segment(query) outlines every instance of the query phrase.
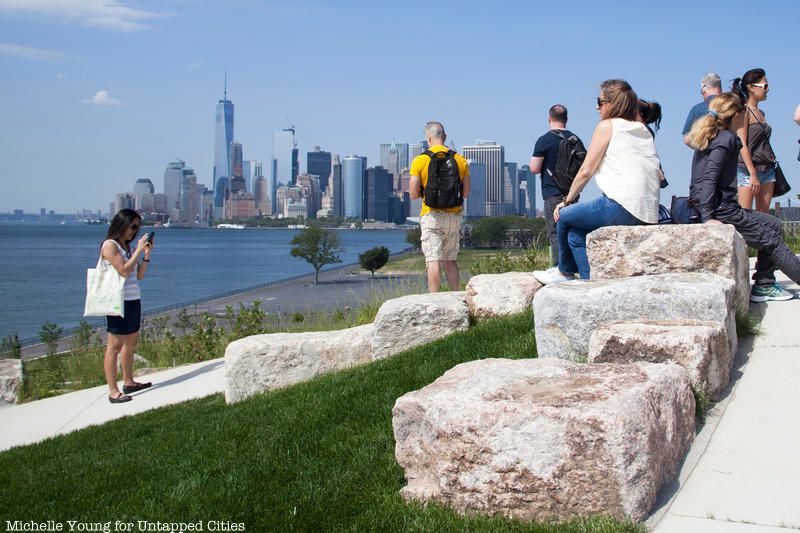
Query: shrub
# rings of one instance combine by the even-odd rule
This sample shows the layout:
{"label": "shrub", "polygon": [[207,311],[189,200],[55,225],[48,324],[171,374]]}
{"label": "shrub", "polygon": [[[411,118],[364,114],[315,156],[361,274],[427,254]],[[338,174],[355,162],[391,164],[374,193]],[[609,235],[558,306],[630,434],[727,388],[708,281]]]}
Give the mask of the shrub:
{"label": "shrub", "polygon": [[388,262],[390,254],[389,249],[383,246],[379,246],[368,250],[359,255],[359,261],[362,268],[371,272],[373,278],[375,273],[375,272],[384,266]]}

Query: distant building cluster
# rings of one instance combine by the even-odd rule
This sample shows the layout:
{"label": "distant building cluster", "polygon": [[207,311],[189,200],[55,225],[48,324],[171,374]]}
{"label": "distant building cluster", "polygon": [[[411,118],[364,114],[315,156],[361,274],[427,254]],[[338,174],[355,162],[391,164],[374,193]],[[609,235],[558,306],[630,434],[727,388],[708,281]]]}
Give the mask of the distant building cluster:
{"label": "distant building cluster", "polygon": [[[408,143],[393,142],[380,144],[380,163],[370,167],[366,157],[353,154],[342,157],[317,147],[306,153],[306,171],[301,174],[295,125],[274,132],[272,157],[265,172],[263,161],[245,160],[243,146],[234,138],[234,105],[228,97],[226,84],[224,94],[216,106],[215,137],[211,189],[200,183],[194,170],[181,160],[170,161],[164,172],[163,191],[157,193],[151,179],[141,178],[135,182],[132,192],[117,193],[109,210],[111,215],[125,207],[135,209],[150,223],[160,222],[178,226],[207,226],[218,220],[245,221],[266,217],[311,219],[332,217],[400,224],[420,213],[421,200],[411,201],[409,191],[411,160],[429,148],[426,142]],[[514,214],[534,217],[535,189],[528,166],[506,161],[503,146],[491,141],[478,141],[473,145],[463,146],[461,153],[470,162],[471,194],[467,200],[464,214],[468,218]]]}

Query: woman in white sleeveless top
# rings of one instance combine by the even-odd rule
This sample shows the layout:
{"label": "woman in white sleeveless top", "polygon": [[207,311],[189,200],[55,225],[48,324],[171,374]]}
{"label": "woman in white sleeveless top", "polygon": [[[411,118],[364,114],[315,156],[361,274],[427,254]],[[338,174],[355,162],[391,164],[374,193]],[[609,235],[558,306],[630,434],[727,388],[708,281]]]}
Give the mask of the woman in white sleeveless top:
{"label": "woman in white sleeveless top", "polygon": [[[644,124],[637,120],[639,100],[629,84],[623,80],[608,80],[602,83],[597,105],[602,120],[595,129],[584,163],[579,170],[567,195],[556,207],[554,213],[559,244],[559,261],[557,266],[545,271],[535,271],[534,276],[544,284],[574,279],[576,274],[585,280],[590,278],[590,269],[586,252],[586,235],[599,227],[619,225],[638,225],[658,222],[660,182],[660,163],[652,136]],[[603,195],[594,200],[577,203],[579,195],[594,174]]]}
{"label": "woman in white sleeveless top", "polygon": [[[133,362],[134,350],[138,340],[141,317],[141,298],[138,283],[146,272],[152,250],[152,243],[148,243],[146,235],[139,239],[137,247],[132,250],[130,244],[134,240],[141,225],[141,218],[135,210],[123,209],[115,215],[109,227],[101,252],[105,265],[115,268],[119,274],[126,278],[124,286],[124,317],[106,316],[108,339],[104,360],[104,369],[109,391],[109,402],[114,403],[122,403],[132,400],[130,393],[150,387],[151,383],[136,383],[133,378]],[[120,355],[124,383],[122,393],[117,386],[117,359]]]}

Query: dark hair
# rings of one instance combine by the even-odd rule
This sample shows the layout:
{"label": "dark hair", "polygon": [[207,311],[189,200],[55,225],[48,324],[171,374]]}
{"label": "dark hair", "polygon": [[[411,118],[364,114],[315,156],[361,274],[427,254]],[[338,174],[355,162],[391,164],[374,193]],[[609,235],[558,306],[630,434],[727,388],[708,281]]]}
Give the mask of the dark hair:
{"label": "dark hair", "polygon": [[731,92],[739,95],[743,102],[747,102],[749,91],[748,87],[750,84],[757,83],[767,75],[762,68],[749,69],[741,78],[734,78],[731,88]]}
{"label": "dark hair", "polygon": [[559,122],[566,124],[568,119],[568,112],[566,107],[560,104],[555,104],[550,108],[549,112],[549,116],[552,121]]}
{"label": "dark hair", "polygon": [[600,86],[605,104],[601,110],[602,119],[621,118],[631,121],[636,120],[638,107],[638,97],[626,80],[613,79],[604,81]]}
{"label": "dark hair", "polygon": [[129,244],[132,240],[127,240],[123,242],[119,240],[136,220],[141,221],[141,216],[134,210],[125,208],[119,211],[114,217],[111,222],[106,236],[106,240],[110,239],[119,242],[122,244]]}
{"label": "dark hair", "polygon": [[639,100],[638,105],[639,113],[643,121],[646,125],[653,124],[655,130],[659,131],[662,118],[662,110],[659,103],[643,100]]}

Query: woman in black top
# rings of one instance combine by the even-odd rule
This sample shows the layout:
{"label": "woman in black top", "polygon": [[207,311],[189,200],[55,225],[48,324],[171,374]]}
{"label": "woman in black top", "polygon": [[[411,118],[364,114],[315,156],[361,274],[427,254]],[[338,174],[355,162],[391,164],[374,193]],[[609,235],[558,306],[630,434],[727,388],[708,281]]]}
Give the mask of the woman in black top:
{"label": "woman in black top", "polygon": [[738,160],[738,198],[741,206],[747,209],[753,208],[753,200],[758,211],[768,213],[772,199],[776,179],[775,170],[776,158],[770,143],[772,129],[766,122],[764,112],[758,108],[758,103],[767,99],[769,86],[764,69],[756,68],[747,71],[742,77],[734,79],[731,91],[739,96],[745,104],[743,122],[736,131],[743,145]]}
{"label": "woman in black top", "polygon": [[786,300],[794,298],[794,294],[782,288],[775,280],[774,271],[776,266],[795,282],[800,282],[800,261],[782,241],[782,222],[775,217],[765,213],[742,208],[738,202],[737,185],[737,159],[742,144],[735,132],[743,125],[745,109],[739,96],[732,93],[723,93],[710,101],[708,114],[695,121],[688,135],[689,145],[696,150],[693,157],[690,195],[700,214],[702,222],[712,224],[725,223],[734,225],[748,244],[758,250],[751,301],[759,303],[774,300]]}

